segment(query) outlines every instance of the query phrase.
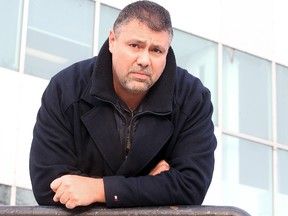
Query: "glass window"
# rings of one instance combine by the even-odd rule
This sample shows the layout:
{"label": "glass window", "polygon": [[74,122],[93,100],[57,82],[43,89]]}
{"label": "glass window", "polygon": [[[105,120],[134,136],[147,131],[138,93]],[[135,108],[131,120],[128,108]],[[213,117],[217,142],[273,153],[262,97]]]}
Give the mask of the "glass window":
{"label": "glass window", "polygon": [[247,134],[269,140],[272,140],[272,113],[271,109],[272,105],[271,94],[272,96],[271,83],[271,62],[256,57],[225,46],[223,49],[223,128],[230,131]]}
{"label": "glass window", "polygon": [[101,4],[100,11],[100,22],[99,26],[100,31],[99,32],[99,36],[98,51],[100,50],[103,44],[106,40],[108,38],[110,29],[112,29],[114,23],[117,17],[120,12],[120,10],[113,8],[103,4]]}
{"label": "glass window", "polygon": [[94,6],[95,2],[86,0],[29,0],[29,10],[27,40],[25,67],[25,73],[31,74],[37,76],[48,79],[65,67],[77,61],[91,57],[93,54],[93,40]]}
{"label": "glass window", "polygon": [[272,215],[272,148],[253,142],[226,135],[223,135],[222,162],[223,168],[222,179],[223,205],[230,205],[239,207],[245,210],[252,215]]}
{"label": "glass window", "polygon": [[16,205],[37,205],[37,203],[34,197],[32,190],[17,187],[16,190]]}
{"label": "glass window", "polygon": [[0,27],[1,31],[0,36],[0,66],[8,68],[14,70],[18,70],[19,60],[19,56],[21,32],[22,10],[22,2],[24,1],[18,0],[10,0],[8,1],[1,1],[0,6]]}
{"label": "glass window", "polygon": [[0,184],[0,205],[10,205],[11,188],[11,186]]}
{"label": "glass window", "polygon": [[287,173],[288,167],[288,151],[280,150],[278,150],[278,190],[276,202],[276,210],[277,214],[274,215],[286,215],[288,211],[288,207],[287,203],[288,197],[288,183],[287,185],[288,179],[288,171]]}
{"label": "glass window", "polygon": [[174,29],[174,35],[171,46],[172,46],[175,53],[175,56],[177,61],[177,65],[188,70],[192,74],[200,79],[204,84],[211,92],[212,101],[214,106],[214,111],[213,120],[216,126],[218,124],[217,113],[217,77],[217,44],[208,40],[203,39],[179,30]]}
{"label": "glass window", "polygon": [[288,138],[287,134],[288,122],[288,75],[288,68],[280,65],[276,65],[276,72],[277,92],[277,137],[277,141],[280,143],[288,145]]}

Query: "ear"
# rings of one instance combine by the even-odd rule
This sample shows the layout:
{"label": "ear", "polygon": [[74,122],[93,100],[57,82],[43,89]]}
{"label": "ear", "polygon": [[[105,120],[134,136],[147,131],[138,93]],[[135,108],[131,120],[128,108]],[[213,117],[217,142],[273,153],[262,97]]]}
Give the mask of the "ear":
{"label": "ear", "polygon": [[114,44],[116,40],[114,31],[111,29],[109,33],[109,51],[112,53],[113,52]]}

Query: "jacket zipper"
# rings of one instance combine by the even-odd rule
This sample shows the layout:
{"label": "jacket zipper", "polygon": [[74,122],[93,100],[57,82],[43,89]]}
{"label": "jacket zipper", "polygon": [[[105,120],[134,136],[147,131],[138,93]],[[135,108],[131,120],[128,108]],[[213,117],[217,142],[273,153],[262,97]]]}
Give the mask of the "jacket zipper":
{"label": "jacket zipper", "polygon": [[[131,110],[127,112],[130,112],[131,114],[131,118],[128,127],[126,129],[126,139],[124,140],[125,144],[125,159],[127,159],[129,151],[131,147],[132,143],[132,133],[131,131],[133,119],[135,117],[134,115],[134,111],[131,111]],[[123,116],[126,121],[128,121],[127,120],[126,116],[122,113],[122,110],[121,110],[112,102],[108,100],[103,99],[96,96],[99,100],[112,104],[117,111]],[[136,117],[138,115],[137,113]]]}
{"label": "jacket zipper", "polygon": [[132,131],[131,131],[133,127],[132,128],[132,124],[134,116],[134,111],[130,111],[131,113],[131,117],[128,127],[127,126],[126,142],[125,158],[127,158],[129,152],[132,144]]}
{"label": "jacket zipper", "polygon": [[[168,114],[166,113],[161,113],[163,114],[153,112],[151,111],[146,111],[139,113],[138,112],[135,116],[134,113],[134,111],[131,111],[130,109],[131,117],[129,124],[127,128],[125,143],[126,144],[125,155],[125,159],[127,159],[129,151],[132,145],[132,133],[131,129],[133,129],[132,124],[135,118],[136,117],[144,114],[147,113],[156,114],[154,115],[163,116]],[[103,99],[96,96],[99,100],[104,101],[113,105],[114,107],[126,120],[127,122],[127,119],[120,109],[112,102],[108,100]]]}

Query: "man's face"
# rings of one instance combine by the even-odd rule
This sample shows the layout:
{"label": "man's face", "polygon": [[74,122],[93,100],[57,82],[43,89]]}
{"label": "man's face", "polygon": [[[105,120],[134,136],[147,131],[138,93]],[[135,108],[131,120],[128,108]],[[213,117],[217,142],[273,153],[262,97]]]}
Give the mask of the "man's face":
{"label": "man's face", "polygon": [[116,93],[126,94],[127,93],[146,93],[149,89],[160,77],[166,65],[166,58],[170,44],[170,35],[167,31],[156,32],[152,30],[145,25],[136,20],[132,20],[120,29],[119,34],[115,38],[115,33],[110,30],[109,41],[109,49],[112,54],[112,59],[113,81]]}

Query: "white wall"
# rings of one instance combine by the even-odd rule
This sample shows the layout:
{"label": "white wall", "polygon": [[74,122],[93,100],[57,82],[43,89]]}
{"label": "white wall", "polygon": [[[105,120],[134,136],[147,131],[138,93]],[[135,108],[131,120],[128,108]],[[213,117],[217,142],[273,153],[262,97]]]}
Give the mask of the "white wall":
{"label": "white wall", "polygon": [[26,188],[31,188],[30,178],[28,170],[29,153],[32,137],[32,132],[36,117],[37,112],[40,105],[41,96],[49,81],[34,77],[18,73],[0,68],[0,97],[1,100],[0,111],[0,169],[1,173],[0,178],[0,183],[11,185],[15,185]]}

